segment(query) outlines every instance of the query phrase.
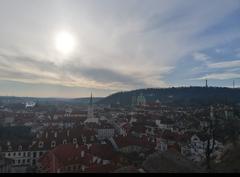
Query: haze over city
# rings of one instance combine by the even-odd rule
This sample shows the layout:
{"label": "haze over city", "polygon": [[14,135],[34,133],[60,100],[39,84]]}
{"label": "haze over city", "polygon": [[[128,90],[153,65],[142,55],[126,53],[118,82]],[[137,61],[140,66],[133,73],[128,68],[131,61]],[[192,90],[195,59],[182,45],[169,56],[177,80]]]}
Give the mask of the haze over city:
{"label": "haze over city", "polygon": [[0,0],[0,173],[150,173],[240,173],[240,168],[240,9],[240,0],[107,0]]}
{"label": "haze over city", "polygon": [[43,0],[39,1],[25,0],[1,0],[0,5],[0,95],[19,96],[50,97],[87,97],[92,90],[95,96],[106,96],[117,91],[154,87],[191,86],[189,85],[203,86],[206,78],[212,86],[218,86],[231,87],[233,79],[239,87],[240,67],[240,25],[239,21],[240,13],[240,0],[186,0],[182,1],[176,0],[147,0],[143,1],[133,0],[124,1],[112,0],[95,0],[91,1],[75,0]]}

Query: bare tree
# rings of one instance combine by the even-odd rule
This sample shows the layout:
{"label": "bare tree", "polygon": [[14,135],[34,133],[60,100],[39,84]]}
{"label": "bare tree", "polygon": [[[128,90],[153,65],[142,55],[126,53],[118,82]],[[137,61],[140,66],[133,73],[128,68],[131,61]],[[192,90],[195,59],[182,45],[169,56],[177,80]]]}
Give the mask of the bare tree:
{"label": "bare tree", "polygon": [[225,111],[226,121],[226,133],[228,137],[228,141],[229,139],[232,144],[233,142],[234,147],[236,147],[238,143],[239,133],[240,125],[237,115],[236,117],[233,110],[229,112],[227,111]]}
{"label": "bare tree", "polygon": [[211,105],[210,110],[210,117],[208,121],[207,136],[207,143],[205,152],[206,160],[207,170],[210,170],[211,168],[210,161],[211,163],[211,155],[214,151],[215,145],[215,133],[217,126],[216,119],[213,113],[213,108]]}

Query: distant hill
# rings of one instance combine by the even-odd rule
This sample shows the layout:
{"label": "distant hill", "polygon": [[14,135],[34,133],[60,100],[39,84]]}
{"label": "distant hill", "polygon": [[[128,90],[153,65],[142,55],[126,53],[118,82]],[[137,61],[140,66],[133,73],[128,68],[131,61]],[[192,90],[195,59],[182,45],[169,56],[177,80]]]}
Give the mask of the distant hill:
{"label": "distant hill", "polygon": [[144,96],[147,102],[154,102],[157,100],[164,104],[188,105],[198,105],[200,104],[205,105],[222,103],[223,104],[233,104],[240,103],[240,89],[238,88],[234,89],[230,88],[214,87],[180,87],[176,88],[154,88],[142,89],[124,92],[120,92],[116,93],[104,98],[97,102],[99,104],[114,104],[118,103],[121,105],[129,106],[132,102],[132,98],[135,97],[135,98],[141,94]]}
{"label": "distant hill", "polygon": [[[4,96],[0,96],[0,104],[8,105],[21,105],[19,104],[25,105],[26,102],[30,102],[31,101],[41,104],[55,104],[53,105],[60,104],[71,104],[75,105],[80,104],[84,104],[84,105],[89,103],[89,99],[91,98],[72,98],[74,99],[68,98],[46,98],[28,97],[22,97]],[[100,97],[94,97],[93,100],[94,103],[100,100],[102,98]]]}

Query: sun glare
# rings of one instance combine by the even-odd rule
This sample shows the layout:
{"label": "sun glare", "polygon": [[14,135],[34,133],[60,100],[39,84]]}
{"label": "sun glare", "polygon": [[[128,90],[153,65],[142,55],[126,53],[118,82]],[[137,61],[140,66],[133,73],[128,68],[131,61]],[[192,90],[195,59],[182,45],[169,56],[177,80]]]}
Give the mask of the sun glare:
{"label": "sun glare", "polygon": [[65,55],[67,54],[71,54],[69,53],[73,52],[75,46],[75,42],[74,38],[70,33],[64,31],[57,33],[57,34],[55,38],[55,46],[58,52],[60,52],[60,53]]}

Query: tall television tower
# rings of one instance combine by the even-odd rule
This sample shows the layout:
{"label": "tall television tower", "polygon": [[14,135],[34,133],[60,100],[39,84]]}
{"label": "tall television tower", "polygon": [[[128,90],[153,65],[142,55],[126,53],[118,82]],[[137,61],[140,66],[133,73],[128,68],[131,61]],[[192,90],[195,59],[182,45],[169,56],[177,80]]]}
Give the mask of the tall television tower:
{"label": "tall television tower", "polygon": [[206,80],[206,88],[208,88],[208,80]]}

